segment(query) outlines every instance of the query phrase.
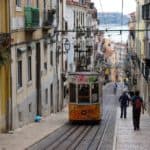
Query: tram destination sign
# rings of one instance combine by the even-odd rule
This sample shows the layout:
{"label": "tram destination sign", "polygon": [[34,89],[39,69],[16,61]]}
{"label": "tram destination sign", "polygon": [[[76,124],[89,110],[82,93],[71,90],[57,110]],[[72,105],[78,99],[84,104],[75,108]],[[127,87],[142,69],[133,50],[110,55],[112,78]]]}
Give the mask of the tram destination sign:
{"label": "tram destination sign", "polygon": [[84,74],[80,75],[73,75],[69,76],[69,80],[70,82],[83,83],[94,83],[98,81],[98,76],[90,75],[86,76],[88,75],[82,75]]}

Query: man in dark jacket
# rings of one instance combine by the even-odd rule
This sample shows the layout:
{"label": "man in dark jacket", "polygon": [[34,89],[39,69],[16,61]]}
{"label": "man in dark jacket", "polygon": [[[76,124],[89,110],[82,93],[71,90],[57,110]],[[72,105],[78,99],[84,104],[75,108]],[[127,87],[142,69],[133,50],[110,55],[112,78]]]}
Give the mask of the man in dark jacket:
{"label": "man in dark jacket", "polygon": [[120,96],[119,100],[120,104],[121,112],[120,118],[124,118],[122,117],[126,118],[127,114],[127,107],[129,104],[129,100],[130,100],[128,95],[127,95],[125,90],[121,96]]}
{"label": "man in dark jacket", "polygon": [[141,108],[144,114],[144,109],[143,100],[139,95],[139,91],[136,91],[135,94],[135,96],[133,96],[132,101],[133,111],[132,109],[133,115],[133,122],[134,130],[139,130],[140,128],[140,120]]}

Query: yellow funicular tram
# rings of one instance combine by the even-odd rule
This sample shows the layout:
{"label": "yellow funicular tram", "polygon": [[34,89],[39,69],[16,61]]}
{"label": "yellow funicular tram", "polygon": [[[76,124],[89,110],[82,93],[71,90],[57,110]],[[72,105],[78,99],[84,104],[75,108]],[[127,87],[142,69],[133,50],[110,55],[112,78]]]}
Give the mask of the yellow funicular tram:
{"label": "yellow funicular tram", "polygon": [[70,122],[81,121],[94,121],[98,122],[101,120],[102,116],[102,83],[101,83],[99,74],[95,72],[77,72],[73,73],[69,73],[68,75],[69,93],[69,105],[68,103],[69,109],[69,120]]}

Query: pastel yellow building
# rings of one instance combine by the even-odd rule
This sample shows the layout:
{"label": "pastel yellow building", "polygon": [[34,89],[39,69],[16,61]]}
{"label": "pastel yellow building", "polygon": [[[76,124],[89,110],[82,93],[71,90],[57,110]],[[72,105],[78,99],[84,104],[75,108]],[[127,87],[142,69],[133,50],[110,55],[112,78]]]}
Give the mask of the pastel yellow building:
{"label": "pastel yellow building", "polygon": [[9,5],[8,0],[1,0],[0,5],[1,5],[0,14],[0,51],[0,132],[4,132],[8,130],[9,126],[9,112],[8,112],[10,96],[10,59],[9,61],[10,56],[9,49],[10,42],[9,25]]}

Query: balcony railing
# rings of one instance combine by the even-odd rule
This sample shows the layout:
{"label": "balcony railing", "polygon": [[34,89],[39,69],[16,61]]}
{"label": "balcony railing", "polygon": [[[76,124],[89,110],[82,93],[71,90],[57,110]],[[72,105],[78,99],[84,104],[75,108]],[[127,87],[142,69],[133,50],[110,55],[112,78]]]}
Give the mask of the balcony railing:
{"label": "balcony railing", "polygon": [[89,7],[90,9],[94,9],[94,3],[92,1],[90,4],[89,2]]}
{"label": "balcony railing", "polygon": [[44,10],[44,18],[43,25],[43,29],[48,29],[52,27],[53,25],[54,20],[54,16],[56,12],[56,10],[54,9],[50,9],[52,10]]}
{"label": "balcony railing", "polygon": [[150,20],[150,3],[146,3],[148,4],[144,4],[142,7],[142,16],[143,20]]}
{"label": "balcony railing", "polygon": [[150,69],[150,58],[146,58],[144,59],[146,66],[148,66]]}
{"label": "balcony railing", "polygon": [[92,17],[96,19],[97,17],[97,11],[93,11],[92,16]]}
{"label": "balcony railing", "polygon": [[9,48],[11,40],[10,39],[10,34],[8,33],[0,33],[0,66],[1,66],[10,62],[10,53]]}
{"label": "balcony railing", "polygon": [[82,2],[75,0],[66,0],[66,3],[69,5],[73,5],[81,7],[87,7],[87,6],[86,2]]}
{"label": "balcony railing", "polygon": [[142,64],[142,66],[141,73],[142,73],[144,78],[145,78],[146,81],[149,81],[150,70],[149,66]]}
{"label": "balcony railing", "polygon": [[0,50],[6,48],[10,45],[10,34],[8,33],[0,33]]}
{"label": "balcony railing", "polygon": [[81,27],[78,27],[76,28],[77,32],[76,34],[77,38],[85,35],[86,34],[85,29]]}
{"label": "balcony railing", "polygon": [[39,9],[38,8],[26,7],[24,8],[25,18],[25,29],[28,30],[32,30],[38,27],[39,25]]}

